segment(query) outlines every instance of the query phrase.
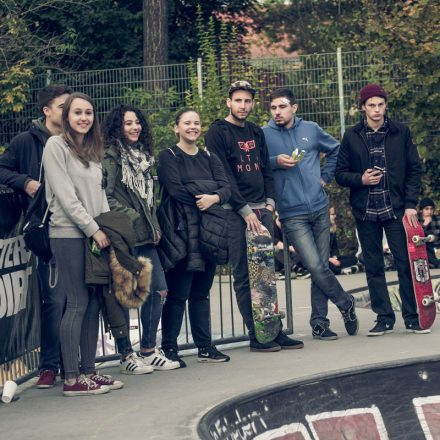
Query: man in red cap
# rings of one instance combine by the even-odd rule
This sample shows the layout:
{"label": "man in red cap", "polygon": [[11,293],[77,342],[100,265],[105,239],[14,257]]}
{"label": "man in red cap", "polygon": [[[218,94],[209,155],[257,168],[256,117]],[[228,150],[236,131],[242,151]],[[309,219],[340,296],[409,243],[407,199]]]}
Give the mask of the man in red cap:
{"label": "man in red cap", "polygon": [[368,336],[379,336],[394,331],[395,317],[387,290],[382,249],[383,230],[385,233],[397,267],[402,307],[402,313],[407,332],[416,333],[429,333],[430,329],[421,329],[418,323],[418,316],[409,267],[405,233],[403,228],[402,219],[405,214],[412,225],[418,221],[416,208],[421,186],[422,169],[416,146],[412,142],[410,131],[406,125],[389,119],[386,114],[387,94],[383,88],[376,84],[368,84],[360,92],[360,106],[364,114],[363,120],[345,133],[342,140],[336,168],[335,178],[340,185],[350,187],[350,202],[356,223],[364,258],[372,309],[377,315],[376,325],[369,331]]}

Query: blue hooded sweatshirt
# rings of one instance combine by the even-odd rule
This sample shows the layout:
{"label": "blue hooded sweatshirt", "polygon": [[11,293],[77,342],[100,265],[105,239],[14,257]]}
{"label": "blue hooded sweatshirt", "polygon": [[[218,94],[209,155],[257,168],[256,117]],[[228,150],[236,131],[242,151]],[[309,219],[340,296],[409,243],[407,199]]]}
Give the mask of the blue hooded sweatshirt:
{"label": "blue hooded sweatshirt", "polygon": [[[305,121],[301,118],[295,117],[293,126],[288,129],[278,126],[271,119],[268,125],[262,128],[265,136],[274,177],[277,210],[279,214],[280,220],[295,216],[314,213],[328,206],[328,198],[320,179],[326,184],[333,180],[339,149],[339,142],[327,133],[315,122]],[[291,155],[296,148],[300,150],[305,150],[305,154],[302,160],[293,168],[285,169],[278,167],[277,156],[281,154]],[[321,171],[320,158],[320,153],[324,153],[326,157],[324,166]]]}

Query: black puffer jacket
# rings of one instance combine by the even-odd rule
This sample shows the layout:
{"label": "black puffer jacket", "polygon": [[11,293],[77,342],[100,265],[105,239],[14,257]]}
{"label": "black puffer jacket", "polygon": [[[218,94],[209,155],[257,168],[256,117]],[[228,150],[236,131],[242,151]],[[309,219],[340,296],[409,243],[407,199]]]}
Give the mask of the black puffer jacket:
{"label": "black puffer jacket", "polygon": [[[392,205],[395,214],[402,213],[407,208],[416,208],[421,186],[422,169],[416,146],[412,143],[410,129],[404,124],[389,120],[389,129],[385,139],[385,154],[388,182]],[[355,217],[362,220],[365,216],[368,197],[370,187],[362,184],[362,175],[371,165],[363,121],[346,132],[342,140],[335,173],[335,179],[339,185],[350,187],[350,203]]]}
{"label": "black puffer jacket", "polygon": [[227,202],[230,196],[230,187],[220,160],[214,155],[202,151],[197,157],[205,171],[205,178],[197,178],[198,171],[193,169],[191,177],[187,174],[183,175],[185,168],[181,157],[182,153],[177,147],[162,152],[159,156],[158,176],[162,186],[161,204],[158,210],[157,214],[162,231],[162,235],[158,250],[165,271],[171,270],[180,260],[186,258],[186,271],[205,271],[205,258],[221,264],[227,262],[226,235],[226,220],[224,210],[217,204],[203,212],[198,209],[195,203],[195,194],[218,194],[222,203]]}
{"label": "black puffer jacket", "polygon": [[[199,246],[201,254],[206,258],[220,265],[226,264],[228,260],[227,223],[226,212],[221,206],[215,204],[205,211],[196,210],[199,216]],[[220,189],[220,185],[216,182],[212,180],[197,180],[199,181],[189,182],[185,184],[186,189],[193,195],[200,194],[213,194]]]}

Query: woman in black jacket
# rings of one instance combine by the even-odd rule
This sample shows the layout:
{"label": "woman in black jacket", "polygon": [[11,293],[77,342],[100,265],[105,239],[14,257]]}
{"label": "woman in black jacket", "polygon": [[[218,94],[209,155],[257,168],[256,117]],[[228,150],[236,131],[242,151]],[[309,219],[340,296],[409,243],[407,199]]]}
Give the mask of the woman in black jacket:
{"label": "woman in black jacket", "polygon": [[[177,360],[183,368],[185,364],[178,354],[177,339],[181,328],[186,300],[189,300],[189,316],[194,343],[198,348],[198,361],[203,362],[222,362],[229,361],[229,357],[212,346],[209,322],[209,295],[216,269],[216,262],[212,252],[204,245],[205,241],[218,244],[220,236],[225,233],[226,223],[221,220],[223,208],[219,206],[228,201],[230,194],[230,187],[220,160],[213,154],[200,150],[196,145],[201,133],[200,115],[192,109],[183,109],[177,114],[174,129],[179,140],[176,145],[161,152],[158,161],[158,175],[162,190],[161,205],[158,213],[159,221],[163,230],[161,245],[167,266],[166,278],[169,290],[162,317],[162,347],[168,359]],[[206,238],[206,231],[203,226],[205,215],[213,215],[219,220],[207,222],[216,225]]]}
{"label": "woman in black jacket", "polygon": [[[167,370],[179,368],[179,363],[166,358],[163,352],[156,348],[156,335],[161,315],[163,303],[167,294],[167,286],[163,270],[155,248],[160,238],[160,229],[156,218],[152,170],[154,162],[150,130],[147,122],[139,109],[128,105],[118,105],[108,114],[103,125],[105,152],[103,166],[107,173],[107,181],[106,192],[110,210],[125,213],[131,220],[136,235],[135,256],[142,256],[150,259],[153,266],[152,280],[150,294],[141,308],[142,335],[139,354],[134,352],[128,337],[116,339],[118,350],[121,355],[121,374],[143,374],[150,373],[154,370]],[[128,310],[125,316],[128,322]]]}

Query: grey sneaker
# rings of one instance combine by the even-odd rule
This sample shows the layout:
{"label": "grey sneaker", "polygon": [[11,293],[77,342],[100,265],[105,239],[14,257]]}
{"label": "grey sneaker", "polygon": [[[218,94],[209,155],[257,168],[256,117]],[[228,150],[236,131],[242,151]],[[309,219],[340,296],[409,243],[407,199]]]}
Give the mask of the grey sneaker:
{"label": "grey sneaker", "polygon": [[314,339],[327,340],[334,340],[338,339],[338,335],[329,328],[328,326],[320,324],[316,324],[312,329],[312,335]]}

